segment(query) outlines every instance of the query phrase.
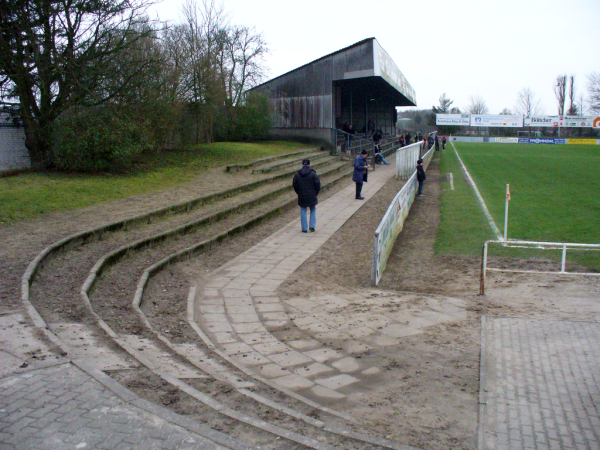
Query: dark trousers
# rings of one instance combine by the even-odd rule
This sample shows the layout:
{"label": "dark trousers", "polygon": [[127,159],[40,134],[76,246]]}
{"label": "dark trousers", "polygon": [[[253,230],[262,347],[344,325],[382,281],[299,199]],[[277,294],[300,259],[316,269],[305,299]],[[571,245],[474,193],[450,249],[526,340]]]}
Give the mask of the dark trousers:
{"label": "dark trousers", "polygon": [[361,193],[363,185],[363,183],[356,183],[356,198],[357,198],[361,197]]}

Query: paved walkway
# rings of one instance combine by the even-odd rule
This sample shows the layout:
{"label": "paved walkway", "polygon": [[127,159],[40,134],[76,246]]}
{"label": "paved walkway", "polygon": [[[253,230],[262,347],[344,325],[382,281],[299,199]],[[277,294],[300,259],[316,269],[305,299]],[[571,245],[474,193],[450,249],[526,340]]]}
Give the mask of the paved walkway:
{"label": "paved walkway", "polygon": [[479,449],[484,450],[534,449],[538,450],[559,449],[595,450],[600,449],[600,343],[600,324],[595,322],[584,322],[503,318],[485,318],[483,329],[481,381],[482,386]]}
{"label": "paved walkway", "polygon": [[[316,233],[301,233],[299,218],[217,270],[196,292],[194,318],[208,341],[238,365],[271,382],[311,399],[331,405],[355,389],[368,388],[381,368],[365,366],[361,359],[351,356],[378,347],[396,345],[402,337],[418,333],[425,327],[443,322],[460,320],[467,316],[463,300],[434,296],[426,300],[427,306],[418,309],[408,306],[416,296],[397,294],[370,289],[355,293],[317,297],[303,297],[281,300],[277,293],[278,286],[310,257],[361,207],[369,207],[367,202],[395,173],[394,164],[377,167],[363,187],[364,201],[356,200],[354,183],[318,205]],[[405,303],[406,307],[393,309],[388,306]],[[351,318],[339,312],[353,309]]]}
{"label": "paved walkway", "polygon": [[0,449],[46,450],[97,449],[117,450],[134,449],[224,450],[229,449],[245,449],[249,447],[227,436],[192,422],[167,410],[140,399],[122,386],[91,366],[78,365],[68,362],[23,371],[7,376],[0,381]]}

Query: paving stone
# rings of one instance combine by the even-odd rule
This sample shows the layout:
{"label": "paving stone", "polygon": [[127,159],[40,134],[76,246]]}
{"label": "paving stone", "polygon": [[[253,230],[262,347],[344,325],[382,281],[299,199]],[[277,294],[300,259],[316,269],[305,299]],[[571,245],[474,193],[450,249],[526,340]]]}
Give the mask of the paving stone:
{"label": "paving stone", "polygon": [[381,372],[381,371],[382,370],[377,367],[372,367],[370,368],[365,370],[360,373],[367,376],[371,375],[375,375]]}
{"label": "paving stone", "polygon": [[289,324],[289,320],[265,320],[264,324],[266,328],[272,331],[286,326]]}
{"label": "paving stone", "polygon": [[372,329],[367,327],[361,327],[363,326],[359,327],[353,327],[346,330],[347,335],[351,338],[354,339],[359,339],[370,335],[374,333],[376,331]]}
{"label": "paving stone", "polygon": [[266,312],[282,312],[284,311],[284,307],[281,303],[277,302],[278,303],[266,303],[262,304],[258,303],[256,305],[256,311],[265,313]]}
{"label": "paving stone", "polygon": [[394,338],[389,336],[383,335],[377,333],[367,337],[363,338],[366,343],[373,346],[382,346],[380,347],[398,345],[398,338]]}
{"label": "paving stone", "polygon": [[417,329],[401,324],[392,324],[378,330],[378,331],[384,335],[389,336],[393,338],[397,338],[419,334],[423,332],[421,329]]}
{"label": "paving stone", "polygon": [[254,300],[255,304],[266,304],[275,303],[279,304],[280,300],[278,296],[254,296]]}
{"label": "paving stone", "polygon": [[311,391],[317,396],[326,399],[333,399],[337,400],[341,399],[345,397],[345,395],[334,390],[327,388],[323,386],[317,385],[313,387],[312,386]]}
{"label": "paving stone", "polygon": [[227,306],[227,313],[231,315],[236,314],[254,314],[256,310],[253,306],[249,304],[250,305],[243,305]]}
{"label": "paving stone", "polygon": [[199,310],[204,314],[213,313],[224,314],[225,312],[225,308],[223,304],[216,305],[212,304],[202,304],[199,306]]}
{"label": "paving stone", "polygon": [[275,378],[291,374],[290,371],[274,363],[269,363],[254,369],[261,375],[267,378]]}
{"label": "paving stone", "polygon": [[300,311],[308,313],[313,310],[315,306],[314,302],[304,298],[294,298],[285,301],[288,305]]}
{"label": "paving stone", "polygon": [[264,313],[261,313],[261,317],[266,321],[275,322],[282,322],[286,323],[290,322],[290,318],[289,317],[286,313],[282,312],[268,312]]}
{"label": "paving stone", "polygon": [[299,340],[288,341],[287,344],[292,347],[298,350],[302,350],[313,349],[322,345],[319,341],[311,339],[297,339]]}
{"label": "paving stone", "polygon": [[217,314],[212,313],[208,314],[202,314],[198,317],[196,318],[206,323],[224,322],[228,322],[228,317],[224,314]]}
{"label": "paving stone", "polygon": [[330,348],[319,348],[319,349],[304,351],[303,354],[314,360],[322,363],[334,359],[338,359],[343,357],[344,355],[337,351]]}
{"label": "paving stone", "polygon": [[203,325],[205,329],[215,333],[224,332],[231,332],[234,330],[233,329],[232,325],[228,322],[208,322]]}
{"label": "paving stone", "polygon": [[228,355],[233,355],[252,352],[253,350],[249,345],[243,342],[236,342],[238,343],[226,344],[222,346],[224,353]]}
{"label": "paving stone", "polygon": [[[238,334],[239,338],[248,344],[253,346],[257,344],[278,342],[276,338],[269,332],[265,331],[266,332],[260,332],[248,333]],[[287,346],[284,347],[287,348]]]}
{"label": "paving stone", "polygon": [[269,359],[278,364],[282,366],[287,368],[302,364],[314,361],[311,358],[301,353],[294,350],[291,350],[286,352],[277,354],[269,355]]}
{"label": "paving stone", "polygon": [[214,334],[214,339],[216,342],[218,344],[235,343],[240,341],[230,332],[217,332],[212,334]]}
{"label": "paving stone", "polygon": [[356,378],[346,374],[336,375],[328,378],[324,378],[316,379],[315,382],[320,385],[333,390],[339,389],[360,381],[360,380]]}
{"label": "paving stone", "polygon": [[259,321],[258,315],[254,313],[246,313],[244,314],[230,314],[230,315],[232,322],[237,323],[251,323]]}
{"label": "paving stone", "polygon": [[234,355],[233,358],[242,364],[246,366],[253,366],[261,364],[263,365],[268,364],[272,362],[269,358],[257,352],[253,351],[248,353],[238,354]]}
{"label": "paving stone", "polygon": [[248,288],[240,289],[232,289],[228,288],[226,289],[222,289],[222,295],[224,299],[243,298],[249,298],[250,296],[249,292],[248,291],[249,286]]}
{"label": "paving stone", "polygon": [[326,365],[319,363],[315,363],[307,366],[295,369],[294,372],[299,375],[307,378],[319,375],[335,371],[330,367]]}
{"label": "paving stone", "polygon": [[273,339],[273,341],[255,344],[250,344],[256,351],[264,355],[269,355],[277,353],[282,353],[290,350],[290,347],[279,341]]}
{"label": "paving stone", "polygon": [[273,379],[273,381],[281,386],[295,391],[305,389],[314,386],[314,383],[307,379],[296,374],[292,374]]}
{"label": "paving stone", "polygon": [[231,325],[235,331],[239,334],[245,333],[262,332],[266,332],[266,330],[261,322],[257,321],[257,322],[233,323]]}
{"label": "paving stone", "polygon": [[360,367],[359,363],[352,357],[347,357],[342,359],[341,359],[331,363],[331,366],[337,369],[342,373],[346,373],[358,371]]}

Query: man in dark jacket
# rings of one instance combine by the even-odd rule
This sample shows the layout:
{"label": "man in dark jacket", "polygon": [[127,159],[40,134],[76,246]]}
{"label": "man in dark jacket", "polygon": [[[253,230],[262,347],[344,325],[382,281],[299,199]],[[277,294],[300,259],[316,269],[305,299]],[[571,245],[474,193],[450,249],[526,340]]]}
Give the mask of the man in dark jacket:
{"label": "man in dark jacket", "polygon": [[[306,159],[302,161],[302,168],[294,175],[293,182],[293,187],[298,196],[298,203],[301,209],[301,226],[302,232],[306,233],[309,228],[311,232],[315,232],[316,222],[316,205],[319,203],[317,197],[319,193],[321,185],[319,178],[314,170],[310,166],[310,160]],[[310,226],[308,222],[307,211],[310,207]]]}
{"label": "man in dark jacket", "polygon": [[423,187],[426,176],[423,166],[423,160],[418,158],[416,167],[417,171],[418,191],[418,196],[423,198]]}

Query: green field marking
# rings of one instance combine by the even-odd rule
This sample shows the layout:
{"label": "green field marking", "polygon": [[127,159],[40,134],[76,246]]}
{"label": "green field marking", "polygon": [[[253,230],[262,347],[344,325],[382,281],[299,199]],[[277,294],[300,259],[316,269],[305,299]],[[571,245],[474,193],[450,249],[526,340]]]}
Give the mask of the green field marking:
{"label": "green field marking", "polygon": [[[506,184],[510,184],[511,199],[509,207],[508,238],[552,242],[600,243],[600,147],[591,145],[476,144],[454,143],[460,156],[476,184],[491,214],[499,228],[503,230],[504,222]],[[489,227],[476,207],[474,194],[459,193],[468,187],[456,158],[453,152],[444,152],[442,160],[442,175],[453,172],[456,193],[444,190],[442,197],[442,215],[435,252],[463,254],[478,254],[485,239],[492,239],[484,233]],[[596,260],[595,256],[584,256]],[[589,255],[598,252],[585,252]]]}
{"label": "green field marking", "polygon": [[[190,182],[207,168],[216,167],[224,167],[230,164],[244,164],[261,158],[293,152],[301,148],[307,148],[306,144],[287,142],[266,142],[262,143],[217,143],[194,146],[181,151],[169,151],[147,156],[138,162],[135,170],[128,174],[102,174],[98,175],[53,173],[24,173],[0,179],[0,225],[34,218],[48,212],[71,210],[86,207],[98,203],[148,192],[155,191]],[[224,172],[222,176],[234,176]]]}

